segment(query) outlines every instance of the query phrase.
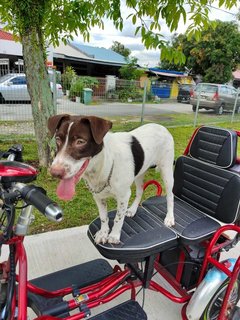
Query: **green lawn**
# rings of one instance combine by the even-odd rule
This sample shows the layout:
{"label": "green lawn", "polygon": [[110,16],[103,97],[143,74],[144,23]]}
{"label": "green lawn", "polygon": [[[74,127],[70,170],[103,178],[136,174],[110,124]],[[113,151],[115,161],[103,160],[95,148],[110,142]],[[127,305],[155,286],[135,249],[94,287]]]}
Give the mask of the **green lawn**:
{"label": "green lawn", "polygon": [[[66,202],[58,200],[56,196],[56,192],[57,180],[52,178],[49,174],[46,169],[39,168],[39,174],[36,183],[46,189],[49,196],[53,199],[57,201],[64,211],[64,218],[62,222],[58,223],[54,223],[49,221],[38,212],[35,210],[35,220],[32,224],[30,230],[31,233],[36,233],[88,224],[97,216],[97,209],[91,194],[87,189],[83,181],[79,183],[76,190],[77,194],[72,201]],[[11,141],[0,139],[0,150],[6,150],[12,143],[22,143],[24,146],[24,161],[38,167],[37,147],[35,141],[30,139],[22,139],[18,136],[14,136]],[[194,130],[193,126],[175,126],[173,127],[169,127],[169,130],[173,136],[175,143],[175,158],[182,154]],[[130,119],[117,119],[114,123],[113,131],[129,130],[139,125],[139,122],[131,122]],[[232,124],[229,122],[227,123],[219,123],[218,126],[235,129],[240,129],[239,121]],[[154,178],[159,180],[159,174],[152,168],[146,175],[145,180],[153,179]],[[150,187],[144,194],[144,198],[148,197],[154,194],[155,190],[154,187]],[[115,208],[116,204],[114,200],[109,200],[109,209]],[[176,121],[181,121],[181,114],[178,120],[176,115],[174,115]],[[162,119],[155,119],[155,122],[162,123]],[[240,144],[238,148],[240,155]],[[167,117],[165,114],[165,120]],[[153,121],[150,118],[149,121]]]}

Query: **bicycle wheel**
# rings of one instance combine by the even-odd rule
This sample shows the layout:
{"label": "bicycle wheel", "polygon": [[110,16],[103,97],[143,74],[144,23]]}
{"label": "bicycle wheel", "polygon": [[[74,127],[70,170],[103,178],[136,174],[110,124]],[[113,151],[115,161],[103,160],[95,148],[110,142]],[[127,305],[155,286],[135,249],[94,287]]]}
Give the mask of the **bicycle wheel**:
{"label": "bicycle wheel", "polygon": [[[215,294],[210,301],[203,313],[200,319],[201,320],[218,320],[219,315],[221,310],[223,300],[230,280],[228,277],[221,286],[220,286]],[[239,277],[237,281],[236,281],[230,294],[227,306],[227,319],[231,320],[234,310],[234,308],[238,302],[240,298],[240,281]]]}

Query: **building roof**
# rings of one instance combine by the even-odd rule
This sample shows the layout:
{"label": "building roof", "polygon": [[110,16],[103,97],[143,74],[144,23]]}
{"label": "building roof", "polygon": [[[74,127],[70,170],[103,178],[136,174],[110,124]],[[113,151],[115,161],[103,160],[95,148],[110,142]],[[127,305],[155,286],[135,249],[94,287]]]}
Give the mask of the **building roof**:
{"label": "building roof", "polygon": [[5,40],[14,41],[13,35],[11,33],[4,31],[1,29],[0,30],[0,40]]}
{"label": "building roof", "polygon": [[124,56],[121,55],[115,52],[110,49],[103,48],[86,45],[80,44],[78,42],[74,41],[75,42],[71,42],[70,44],[79,50],[83,53],[84,53],[94,60],[110,62],[122,64],[126,64],[126,60],[125,60]]}
{"label": "building roof", "polygon": [[182,77],[186,75],[184,72],[182,72],[171,70],[165,70],[157,68],[149,68],[149,70],[150,72],[155,74],[156,75],[162,75],[170,77]]}

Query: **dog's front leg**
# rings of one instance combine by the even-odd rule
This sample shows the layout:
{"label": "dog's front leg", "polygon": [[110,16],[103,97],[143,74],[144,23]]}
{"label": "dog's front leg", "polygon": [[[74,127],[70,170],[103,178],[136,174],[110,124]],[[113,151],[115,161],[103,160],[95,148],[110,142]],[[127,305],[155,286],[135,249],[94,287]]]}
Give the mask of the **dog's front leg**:
{"label": "dog's front leg", "polygon": [[125,215],[127,210],[128,204],[129,199],[131,194],[131,191],[130,188],[124,196],[118,196],[117,201],[117,212],[114,221],[114,225],[113,225],[111,233],[109,234],[108,241],[109,243],[113,243],[116,244],[120,242],[121,231],[123,224]]}
{"label": "dog's front leg", "polygon": [[95,243],[97,244],[102,243],[106,243],[108,238],[109,228],[109,220],[107,212],[107,204],[105,199],[99,199],[99,198],[95,196],[94,198],[97,205],[101,222],[101,227],[99,231],[95,234]]}

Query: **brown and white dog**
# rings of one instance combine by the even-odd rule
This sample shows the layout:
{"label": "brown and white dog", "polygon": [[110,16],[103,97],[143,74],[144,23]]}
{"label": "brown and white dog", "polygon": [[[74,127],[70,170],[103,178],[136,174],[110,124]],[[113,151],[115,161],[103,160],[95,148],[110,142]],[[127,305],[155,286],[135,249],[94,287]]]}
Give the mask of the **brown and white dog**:
{"label": "brown and white dog", "polygon": [[[120,239],[121,231],[125,215],[132,217],[135,215],[143,193],[143,180],[145,172],[152,166],[156,166],[157,169],[161,171],[167,194],[167,214],[164,222],[168,226],[174,225],[173,204],[173,192],[172,194],[173,183],[174,142],[172,136],[166,128],[157,124],[147,124],[140,127],[129,132],[121,132],[113,133],[109,132],[112,126],[111,122],[104,119],[92,116],[73,116],[65,114],[50,117],[47,125],[52,136],[55,136],[57,147],[57,152],[50,169],[51,174],[55,177],[61,179],[57,189],[57,193],[60,198],[65,200],[69,200],[74,196],[75,190],[75,186],[82,176],[85,181],[95,200],[98,208],[101,221],[101,229],[96,235],[95,239],[96,243],[119,243]],[[114,221],[113,227],[110,233],[108,219],[106,199],[113,196],[117,201],[117,212]],[[128,204],[131,193],[131,186],[134,181],[136,185],[136,198],[132,204],[128,209]]]}

